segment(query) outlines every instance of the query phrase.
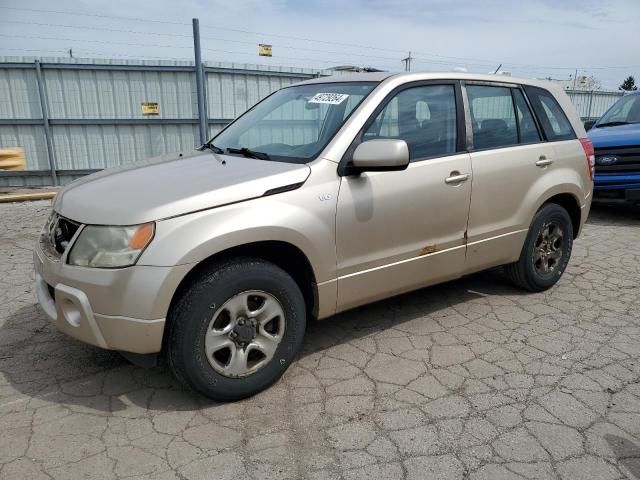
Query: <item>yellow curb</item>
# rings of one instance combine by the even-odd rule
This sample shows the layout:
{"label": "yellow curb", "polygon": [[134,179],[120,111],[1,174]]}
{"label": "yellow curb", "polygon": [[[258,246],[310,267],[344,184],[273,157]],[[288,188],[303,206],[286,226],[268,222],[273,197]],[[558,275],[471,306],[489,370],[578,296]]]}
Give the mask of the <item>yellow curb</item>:
{"label": "yellow curb", "polygon": [[58,192],[37,192],[39,193],[16,194],[0,195],[0,203],[19,202],[41,200],[46,200],[54,198]]}

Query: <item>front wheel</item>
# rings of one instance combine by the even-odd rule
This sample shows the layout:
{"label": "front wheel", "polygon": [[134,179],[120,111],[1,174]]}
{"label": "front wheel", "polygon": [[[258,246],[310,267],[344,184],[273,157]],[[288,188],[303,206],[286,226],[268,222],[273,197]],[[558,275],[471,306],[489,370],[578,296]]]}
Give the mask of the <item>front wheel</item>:
{"label": "front wheel", "polygon": [[169,334],[167,348],[169,364],[176,377],[195,390],[213,399],[227,401],[236,400],[256,394],[278,380],[290,364],[301,347],[305,332],[306,314],[304,298],[297,284],[285,271],[273,264],[257,259],[235,259],[215,266],[192,284],[172,310],[169,320]]}
{"label": "front wheel", "polygon": [[535,292],[549,289],[559,280],[567,266],[571,254],[573,242],[573,228],[571,220],[566,210],[559,205],[550,203],[543,206],[535,215],[518,261],[504,267],[506,275],[517,286]]}

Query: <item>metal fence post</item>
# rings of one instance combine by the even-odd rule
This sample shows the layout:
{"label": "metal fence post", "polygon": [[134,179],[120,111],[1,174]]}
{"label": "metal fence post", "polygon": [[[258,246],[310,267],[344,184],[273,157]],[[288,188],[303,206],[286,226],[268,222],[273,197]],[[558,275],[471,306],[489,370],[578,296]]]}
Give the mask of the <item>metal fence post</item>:
{"label": "metal fence post", "polygon": [[201,144],[207,143],[208,138],[208,120],[206,108],[205,97],[204,72],[202,65],[199,26],[199,19],[193,17],[192,21],[193,27],[194,53],[195,57],[196,86],[199,121],[199,131]]}
{"label": "metal fence post", "polygon": [[55,159],[49,121],[48,109],[48,105],[40,62],[39,60],[35,60],[36,76],[39,98],[42,114],[42,124],[44,129],[46,144],[48,161],[53,185],[57,187],[58,183],[56,168],[57,170]]}
{"label": "metal fence post", "polygon": [[591,118],[592,103],[593,103],[594,92],[592,89],[589,99],[588,110],[587,114],[587,118]]}

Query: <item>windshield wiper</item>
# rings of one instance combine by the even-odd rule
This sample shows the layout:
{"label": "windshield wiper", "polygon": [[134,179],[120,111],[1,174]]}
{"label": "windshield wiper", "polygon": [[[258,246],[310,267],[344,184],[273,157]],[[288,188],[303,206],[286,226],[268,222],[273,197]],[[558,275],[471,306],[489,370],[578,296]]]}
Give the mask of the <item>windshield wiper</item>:
{"label": "windshield wiper", "polygon": [[248,158],[254,158],[264,160],[269,160],[270,158],[268,154],[263,152],[254,151],[245,147],[240,148],[228,148],[226,149],[228,153],[236,154],[240,154]]}
{"label": "windshield wiper", "polygon": [[612,122],[607,122],[595,125],[599,128],[602,127],[614,126],[625,125],[632,123],[633,122],[621,121],[610,121]]}
{"label": "windshield wiper", "polygon": [[200,147],[201,150],[204,150],[206,148],[210,149],[212,151],[217,154],[222,154],[225,152],[222,149],[214,145],[213,143],[207,142]]}

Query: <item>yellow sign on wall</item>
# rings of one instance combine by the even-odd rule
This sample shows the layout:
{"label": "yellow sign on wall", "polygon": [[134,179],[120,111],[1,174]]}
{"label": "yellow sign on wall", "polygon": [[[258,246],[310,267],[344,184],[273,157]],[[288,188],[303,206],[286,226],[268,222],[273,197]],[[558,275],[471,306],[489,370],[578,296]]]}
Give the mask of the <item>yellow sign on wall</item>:
{"label": "yellow sign on wall", "polygon": [[156,102],[142,102],[141,105],[141,110],[143,115],[159,115],[159,104]]}
{"label": "yellow sign on wall", "polygon": [[12,147],[8,148],[0,148],[0,170],[19,171],[25,170],[26,162],[24,149],[21,147]]}
{"label": "yellow sign on wall", "polygon": [[259,56],[263,56],[272,57],[272,45],[268,44],[259,44]]}

